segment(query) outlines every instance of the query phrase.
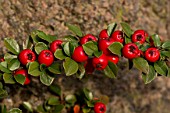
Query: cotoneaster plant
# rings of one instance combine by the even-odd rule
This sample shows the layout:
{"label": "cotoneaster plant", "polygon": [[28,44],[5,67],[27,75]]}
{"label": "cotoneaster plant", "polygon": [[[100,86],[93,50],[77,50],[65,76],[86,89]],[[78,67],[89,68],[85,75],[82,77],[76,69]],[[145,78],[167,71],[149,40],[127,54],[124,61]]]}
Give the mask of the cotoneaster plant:
{"label": "cotoneaster plant", "polygon": [[[162,42],[157,34],[150,35],[143,30],[137,30],[133,31],[127,23],[121,22],[121,29],[117,29],[117,24],[115,23],[110,24],[105,28],[101,31],[99,35],[91,34],[83,34],[80,28],[74,25],[66,24],[68,28],[72,31],[72,34],[63,37],[59,37],[52,35],[47,34],[42,31],[37,30],[32,32],[26,40],[24,41],[23,46],[19,46],[16,40],[12,38],[4,38],[4,44],[8,50],[1,59],[0,66],[1,83],[8,84],[13,84],[17,83],[23,85],[27,85],[31,84],[31,81],[25,82],[29,80],[33,77],[37,77],[43,85],[49,86],[53,83],[54,79],[60,74],[67,76],[74,76],[79,79],[83,79],[85,75],[91,75],[95,76],[96,72],[100,71],[104,74],[101,75],[111,78],[116,78],[118,73],[119,59],[122,57],[127,59],[129,64],[129,70],[133,67],[137,68],[141,73],[141,77],[144,81],[145,84],[149,83],[156,78],[157,75],[170,76],[170,68],[167,64],[170,59],[170,41]],[[28,74],[16,73],[17,71],[24,69]],[[5,90],[1,86],[2,94],[6,94]]]}

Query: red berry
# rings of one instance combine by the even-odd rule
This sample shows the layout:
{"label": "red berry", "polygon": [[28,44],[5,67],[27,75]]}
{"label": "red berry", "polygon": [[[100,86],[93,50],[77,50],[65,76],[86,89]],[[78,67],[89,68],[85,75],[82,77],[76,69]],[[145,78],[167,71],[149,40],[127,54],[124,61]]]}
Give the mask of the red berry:
{"label": "red berry", "polygon": [[20,74],[26,77],[24,84],[25,85],[29,84],[30,82],[30,80],[27,70],[23,69],[18,69],[20,70],[15,71],[14,76],[18,75],[19,74]]}
{"label": "red berry", "polygon": [[108,60],[106,56],[107,55],[102,54],[102,55],[98,57],[94,57],[92,61],[93,67],[98,70],[102,70],[105,69],[108,64]]}
{"label": "red berry", "polygon": [[88,74],[92,74],[94,70],[94,69],[92,61],[94,59],[91,58],[87,60],[84,65],[86,73]]}
{"label": "red berry", "polygon": [[46,64],[44,65],[49,66],[53,63],[54,59],[53,53],[49,50],[45,50],[41,51],[38,57],[38,62],[41,64]]}
{"label": "red berry", "polygon": [[35,61],[36,57],[35,53],[31,50],[29,49],[26,49],[22,50],[19,54],[19,60],[21,63],[21,64],[25,65],[29,62],[31,62]]}
{"label": "red berry", "polygon": [[136,30],[132,36],[132,42],[135,42],[133,43],[138,42],[141,44],[143,44],[148,36],[149,35],[145,32],[147,31],[141,30]]}
{"label": "red berry", "polygon": [[85,53],[82,46],[77,46],[79,47],[76,47],[72,55],[72,59],[76,61],[77,62],[83,62],[87,60],[88,58],[88,57]]}
{"label": "red berry", "polygon": [[107,57],[108,61],[113,62],[111,63],[117,64],[119,60],[119,56],[118,55],[110,54],[112,55],[107,55]]}
{"label": "red berry", "polygon": [[105,39],[109,38],[109,36],[107,32],[107,29],[104,29],[100,32],[99,37],[101,39]]}
{"label": "red berry", "polygon": [[127,44],[123,47],[122,52],[123,56],[129,59],[132,59],[138,57],[139,53],[139,50],[136,44],[133,43],[129,43]]}
{"label": "red berry", "polygon": [[63,40],[57,40],[53,41],[50,45],[50,51],[54,53],[57,49],[61,47],[62,41]]}
{"label": "red berry", "polygon": [[97,102],[96,104],[95,102],[94,108],[94,112],[97,113],[105,113],[106,111],[106,105],[105,104],[101,102]]}
{"label": "red berry", "polygon": [[100,39],[98,43],[99,47],[99,50],[104,51],[102,52],[106,55],[111,54],[111,53],[108,48],[114,41],[113,39],[109,38],[107,39]]}
{"label": "red berry", "polygon": [[0,62],[2,62],[6,60],[4,58],[0,58]]}
{"label": "red berry", "polygon": [[88,34],[86,35],[80,39],[80,44],[82,45],[89,41],[97,41],[97,38],[91,34]]}
{"label": "red berry", "polygon": [[153,47],[152,48],[148,48],[145,53],[145,57],[147,61],[148,60],[150,62],[154,62],[158,61],[160,57],[160,53],[158,49]]}
{"label": "red berry", "polygon": [[118,42],[123,43],[124,41],[123,32],[119,30],[115,31],[114,31],[111,36],[112,39],[116,42]]}

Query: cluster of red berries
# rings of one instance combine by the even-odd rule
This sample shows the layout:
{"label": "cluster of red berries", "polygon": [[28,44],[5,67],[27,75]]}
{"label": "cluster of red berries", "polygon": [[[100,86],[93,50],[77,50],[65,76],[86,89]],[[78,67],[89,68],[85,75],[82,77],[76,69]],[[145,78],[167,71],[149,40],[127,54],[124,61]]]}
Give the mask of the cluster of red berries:
{"label": "cluster of red berries", "polygon": [[[100,38],[97,38],[91,34],[88,34],[80,38],[80,45],[75,48],[73,53],[70,57],[75,61],[81,63],[83,62],[86,70],[86,73],[91,74],[95,69],[97,70],[101,70],[105,69],[108,64],[109,61],[115,64],[117,64],[119,60],[119,56],[115,54],[112,53],[108,48],[112,43],[117,42],[124,44],[123,48],[122,49],[122,55],[126,58],[131,59],[139,57],[143,57],[150,62],[155,62],[160,59],[160,54],[159,50],[155,47],[153,47],[153,42],[151,43],[151,47],[149,48],[144,52],[140,50],[136,44],[136,43],[143,44],[146,42],[146,38],[148,38],[148,34],[143,30],[136,30],[133,34],[131,40],[133,41],[130,43],[125,44],[124,34],[122,31],[118,30],[115,31],[109,36],[106,29],[105,29],[100,32],[99,37]],[[42,50],[38,56],[38,60],[39,64],[45,64],[47,67],[51,65],[54,61],[54,54],[57,49],[61,49],[63,41],[61,40],[56,40],[51,43],[50,44],[50,49],[48,50]],[[102,54],[98,57],[94,56],[89,58],[89,57],[85,52],[82,45],[88,43],[86,42],[91,41],[98,42],[98,47],[101,52],[102,50]],[[26,66],[28,62],[32,62],[36,60],[36,54],[30,49],[23,49],[19,54],[19,61],[20,61],[22,65]],[[30,79],[29,79],[27,70],[23,69],[22,69],[15,71],[15,75],[21,74],[25,76],[26,78],[25,83],[23,84],[28,84],[30,83]]]}

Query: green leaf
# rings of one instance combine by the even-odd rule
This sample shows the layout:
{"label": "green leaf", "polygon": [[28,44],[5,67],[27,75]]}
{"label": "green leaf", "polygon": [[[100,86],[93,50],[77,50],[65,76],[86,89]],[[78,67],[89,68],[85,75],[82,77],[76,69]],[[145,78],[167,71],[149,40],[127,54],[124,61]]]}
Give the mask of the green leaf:
{"label": "green leaf", "polygon": [[82,79],[85,74],[85,71],[84,64],[78,64],[78,72],[76,74],[77,78]]}
{"label": "green leaf", "polygon": [[166,49],[170,49],[170,40],[168,41],[167,41],[162,44],[162,48]]}
{"label": "green leaf", "polygon": [[48,100],[48,104],[51,105],[56,105],[60,104],[59,98],[55,97],[50,97]]}
{"label": "green leaf", "polygon": [[23,111],[18,108],[14,108],[12,109],[7,113],[23,113],[21,112]]}
{"label": "green leaf", "polygon": [[[1,88],[0,89],[0,99],[2,99],[8,96],[8,95],[7,91]],[[4,109],[4,111],[5,111],[5,110]]]}
{"label": "green leaf", "polygon": [[160,47],[161,45],[160,37],[156,34],[155,34],[151,36],[152,40],[153,40],[154,44],[156,47]]}
{"label": "green leaf", "polygon": [[72,44],[74,43],[68,42],[66,42],[63,47],[64,51],[66,55],[71,56],[75,48],[76,47]]}
{"label": "green leaf", "polygon": [[119,42],[115,42],[111,44],[108,48],[112,53],[117,55],[121,56],[121,51],[123,47],[123,45]]}
{"label": "green leaf", "polygon": [[140,46],[140,50],[142,51],[146,51],[149,47],[150,49],[150,44],[144,44]]}
{"label": "green leaf", "polygon": [[116,78],[118,71],[118,70],[117,66],[113,63],[109,61],[108,64],[108,66],[104,69],[104,73],[107,77],[112,78]]}
{"label": "green leaf", "polygon": [[148,62],[143,58],[139,57],[134,59],[133,58],[133,63],[136,68],[140,70],[146,74],[148,74],[149,70],[149,66]]}
{"label": "green leaf", "polygon": [[41,113],[46,113],[48,112],[44,109],[44,105],[40,105],[37,107],[37,111]]}
{"label": "green leaf", "polygon": [[60,97],[61,93],[61,87],[59,85],[55,84],[56,85],[51,85],[49,86],[49,90],[57,95],[59,95]]}
{"label": "green leaf", "polygon": [[54,78],[50,76],[45,72],[44,72],[40,74],[40,81],[45,85],[50,86],[52,83],[54,79]]}
{"label": "green leaf", "polygon": [[124,32],[128,37],[129,39],[133,33],[132,29],[130,28],[129,24],[128,24],[124,22],[120,23]]}
{"label": "green leaf", "polygon": [[63,111],[64,105],[60,104],[56,106],[55,107],[54,112],[52,113],[61,113],[62,109]]}
{"label": "green leaf", "polygon": [[62,49],[57,49],[54,54],[55,58],[60,59],[58,60],[62,60],[66,58],[66,57]]}
{"label": "green leaf", "polygon": [[163,55],[167,57],[170,57],[170,51],[161,51],[161,55]]}
{"label": "green leaf", "polygon": [[14,54],[18,55],[20,51],[20,49],[18,43],[16,42],[17,41],[11,38],[5,38],[4,40],[4,44],[8,50]]}
{"label": "green leaf", "polygon": [[7,62],[5,61],[3,62],[1,62],[0,65],[0,70],[3,72],[7,73],[11,73],[11,72],[7,67]]}
{"label": "green leaf", "polygon": [[142,79],[144,80],[145,84],[148,84],[149,83],[156,78],[157,74],[155,71],[154,67],[150,65],[149,66],[149,73],[148,74],[142,73]]}
{"label": "green leaf", "polygon": [[55,35],[50,35],[48,34],[47,36],[50,41],[51,42],[55,41],[57,38],[57,36]]}
{"label": "green leaf", "polygon": [[20,61],[19,60],[15,58],[16,59],[12,59],[9,63],[8,66],[9,70],[13,71],[19,68],[20,66]]}
{"label": "green leaf", "polygon": [[93,99],[93,95],[91,91],[89,89],[85,88],[83,90],[85,96],[89,101]]}
{"label": "green leaf", "polygon": [[7,110],[6,105],[1,105],[0,108],[0,113],[7,113]]}
{"label": "green leaf", "polygon": [[94,54],[94,56],[99,57],[104,53],[101,51],[95,51]]}
{"label": "green leaf", "polygon": [[37,34],[39,38],[40,38],[50,43],[54,40],[51,40],[51,38],[48,38],[50,37],[43,32],[44,31],[39,31]]}
{"label": "green leaf", "polygon": [[32,75],[33,76],[39,76],[41,73],[39,67],[39,63],[35,61],[34,62],[30,62],[30,64],[28,70],[28,74]]}
{"label": "green leaf", "polygon": [[5,83],[14,84],[15,84],[15,82],[12,74],[6,73],[3,74],[3,79]]}
{"label": "green leaf", "polygon": [[14,77],[17,82],[23,85],[24,85],[24,83],[26,79],[26,77],[20,74],[16,75]]}
{"label": "green leaf", "polygon": [[67,57],[63,63],[63,65],[66,76],[69,76],[75,74],[78,70],[78,63],[71,59],[72,58]]}
{"label": "green leaf", "polygon": [[37,54],[41,54],[39,53],[43,50],[48,50],[48,48],[46,44],[42,42],[37,42],[39,43],[36,43],[35,47],[35,51]]}
{"label": "green leaf", "polygon": [[66,96],[65,99],[66,102],[71,104],[74,105],[74,104],[77,100],[75,95],[71,94],[70,94]]}
{"label": "green leaf", "polygon": [[59,63],[55,62],[53,64],[48,67],[48,70],[52,73],[57,74],[61,74],[61,68]]}
{"label": "green leaf", "polygon": [[157,73],[160,73],[158,74],[162,75],[166,76],[168,72],[168,67],[164,61],[158,61],[154,63],[154,67]]}
{"label": "green leaf", "polygon": [[36,31],[31,32],[31,37],[34,43],[37,43],[43,41],[38,37],[38,33],[41,31],[38,30],[34,30]]}
{"label": "green leaf", "polygon": [[32,105],[28,102],[23,102],[23,104],[22,104],[24,108],[30,112],[33,112]]}
{"label": "green leaf", "polygon": [[65,36],[61,39],[64,41],[71,42],[77,42],[78,40],[75,36],[69,35]]}
{"label": "green leaf", "polygon": [[86,54],[90,56],[92,56],[94,52],[98,51],[98,46],[92,41],[90,41],[88,42],[84,44],[83,43],[83,48]]}
{"label": "green leaf", "polygon": [[132,43],[132,42],[131,38],[128,38],[125,34],[125,44]]}
{"label": "green leaf", "polygon": [[31,38],[29,36],[23,43],[23,49],[32,49],[33,45],[32,41],[31,43]]}
{"label": "green leaf", "polygon": [[80,28],[74,25],[68,24],[65,25],[70,29],[68,30],[70,30],[76,35],[80,37],[84,36],[83,35],[82,32]]}
{"label": "green leaf", "polygon": [[114,32],[117,25],[117,23],[111,23],[113,24],[109,24],[107,28],[107,33],[110,37],[113,32]]}
{"label": "green leaf", "polygon": [[91,108],[85,106],[85,107],[82,108],[83,113],[90,113],[91,109]]}
{"label": "green leaf", "polygon": [[17,58],[17,55],[13,55],[9,53],[6,53],[4,56],[5,61],[9,62],[13,59]]}

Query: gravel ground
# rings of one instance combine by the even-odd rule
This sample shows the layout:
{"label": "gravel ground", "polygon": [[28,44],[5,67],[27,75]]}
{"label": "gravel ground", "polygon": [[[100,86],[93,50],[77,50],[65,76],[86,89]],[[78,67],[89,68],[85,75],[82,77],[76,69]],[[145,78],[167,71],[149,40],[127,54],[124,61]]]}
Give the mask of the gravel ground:
{"label": "gravel ground", "polygon": [[[13,37],[21,44],[31,31],[38,29],[50,34],[54,34],[61,37],[70,33],[64,23],[69,23],[78,25],[83,30],[84,34],[91,33],[97,36],[98,33],[107,26],[110,22],[117,22],[118,24],[123,21],[127,22],[131,25],[133,29],[142,29],[147,30],[149,34],[158,33],[164,41],[165,40],[170,39],[170,17],[170,0],[0,0],[0,51],[2,56],[6,51],[3,44],[3,39],[6,37]],[[169,113],[170,109],[169,107],[170,101],[170,79],[163,77],[158,77],[151,83],[145,86],[141,79],[140,74],[137,70],[134,69],[130,71],[127,70],[126,65],[123,59],[124,66],[121,64],[118,65],[123,68],[120,69],[118,78],[114,80],[95,75],[94,76],[90,76],[88,80],[80,81],[71,77],[70,78],[64,77],[59,77],[55,82],[61,85],[63,90],[66,94],[74,92],[77,88],[84,87],[88,87],[89,89],[93,89],[94,96],[108,95],[110,98],[110,102],[108,105],[108,113]],[[50,95],[46,87],[39,83],[39,81],[33,79],[33,82],[30,86],[26,87],[19,88],[19,90],[14,90],[19,86],[9,86],[8,89],[10,93],[9,97],[1,102],[7,105],[8,109],[12,107],[17,107],[24,101],[29,101],[33,106],[37,106],[41,102]],[[29,90],[32,90],[30,95]]]}

